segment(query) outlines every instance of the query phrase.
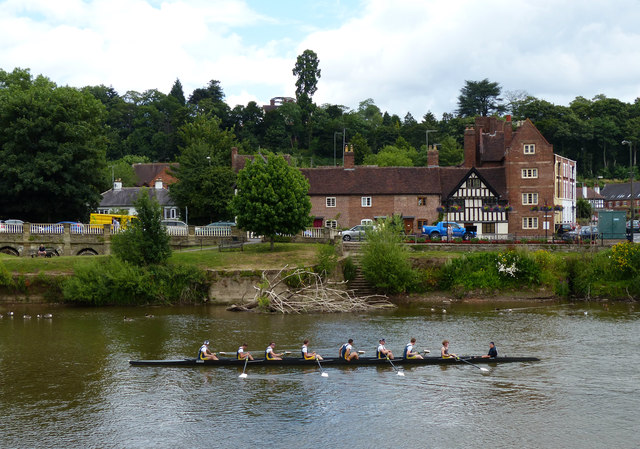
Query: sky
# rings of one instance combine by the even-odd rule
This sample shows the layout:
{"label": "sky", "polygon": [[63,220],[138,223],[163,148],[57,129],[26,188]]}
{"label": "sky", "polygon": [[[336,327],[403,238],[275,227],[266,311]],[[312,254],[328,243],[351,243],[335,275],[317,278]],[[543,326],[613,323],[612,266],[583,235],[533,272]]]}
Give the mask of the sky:
{"label": "sky", "polygon": [[157,89],[167,94],[177,78],[181,80],[187,98],[192,91],[218,79],[230,106],[255,101],[261,105],[278,96],[294,96],[296,79],[292,72],[297,56],[307,49],[317,52],[321,74],[314,100],[316,104],[339,104],[355,110],[363,100],[372,99],[380,109],[403,118],[408,111],[419,121],[429,111],[439,118],[445,113],[455,113],[457,98],[466,80],[478,81],[486,78],[500,84],[504,93],[524,93],[564,106],[580,95],[588,99],[600,94],[630,103],[640,96],[640,4],[635,0],[595,0],[584,2],[572,0],[281,0],[0,0],[0,69],[10,71],[17,67],[30,69],[33,75],[43,74],[59,85],[80,86],[104,84],[121,93]]}

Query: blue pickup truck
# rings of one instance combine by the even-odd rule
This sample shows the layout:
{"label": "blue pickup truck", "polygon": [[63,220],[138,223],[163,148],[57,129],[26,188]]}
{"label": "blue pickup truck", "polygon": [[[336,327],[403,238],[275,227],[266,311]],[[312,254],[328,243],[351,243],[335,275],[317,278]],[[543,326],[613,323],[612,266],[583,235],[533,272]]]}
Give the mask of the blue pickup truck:
{"label": "blue pickup truck", "polygon": [[461,238],[466,241],[470,240],[472,238],[476,237],[476,232],[467,230],[463,225],[453,222],[440,222],[432,226],[423,225],[422,230],[422,234],[428,236],[432,239],[437,238],[447,238],[447,229],[450,225],[452,229],[452,238]]}

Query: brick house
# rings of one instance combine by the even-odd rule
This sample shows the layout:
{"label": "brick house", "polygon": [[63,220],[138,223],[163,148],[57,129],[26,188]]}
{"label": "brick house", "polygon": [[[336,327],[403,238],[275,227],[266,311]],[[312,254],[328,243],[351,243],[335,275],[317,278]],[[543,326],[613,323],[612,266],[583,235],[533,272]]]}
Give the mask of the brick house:
{"label": "brick house", "polygon": [[628,182],[625,183],[611,184],[606,185],[600,192],[603,198],[604,207],[609,210],[624,210],[628,212],[631,210],[631,187],[633,187],[633,203],[635,207],[634,217],[639,217],[640,201],[640,182],[633,182],[633,186]]}

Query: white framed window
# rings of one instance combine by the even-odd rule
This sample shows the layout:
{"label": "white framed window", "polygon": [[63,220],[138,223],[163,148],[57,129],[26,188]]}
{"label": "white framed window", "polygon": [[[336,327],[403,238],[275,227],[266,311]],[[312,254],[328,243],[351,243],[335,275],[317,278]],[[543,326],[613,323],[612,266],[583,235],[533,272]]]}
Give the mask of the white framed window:
{"label": "white framed window", "polygon": [[427,204],[427,198],[425,197],[418,197],[417,200],[417,205],[420,206],[426,206]]}
{"label": "white framed window", "polygon": [[481,182],[479,178],[468,178],[466,181],[466,187],[469,188],[480,188],[481,186]]}
{"label": "white framed window", "polygon": [[523,217],[522,220],[522,228],[525,229],[538,229],[538,218],[536,217]]}
{"label": "white framed window", "polygon": [[361,221],[361,225],[366,226],[372,226],[373,224],[373,220],[369,219],[362,219]]}
{"label": "white framed window", "polygon": [[526,154],[535,154],[535,144],[524,144],[523,147],[523,153]]}
{"label": "white framed window", "polygon": [[537,205],[538,203],[538,193],[523,193],[522,196],[522,204],[525,205]]}
{"label": "white framed window", "polygon": [[371,207],[372,205],[372,198],[370,197],[361,197],[361,206],[364,207]]}
{"label": "white framed window", "polygon": [[337,220],[325,220],[325,227],[329,228],[333,228],[336,229],[337,227]]}
{"label": "white framed window", "polygon": [[326,197],[326,207],[336,207],[336,197]]}
{"label": "white framed window", "polygon": [[522,169],[522,178],[538,178],[538,169],[536,168],[524,168],[526,169]]}

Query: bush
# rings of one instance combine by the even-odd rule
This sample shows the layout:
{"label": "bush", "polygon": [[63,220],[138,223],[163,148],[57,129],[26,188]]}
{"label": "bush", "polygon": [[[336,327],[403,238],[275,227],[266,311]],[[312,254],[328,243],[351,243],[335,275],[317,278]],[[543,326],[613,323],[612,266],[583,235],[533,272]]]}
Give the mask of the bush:
{"label": "bush", "polygon": [[187,302],[194,302],[206,296],[206,281],[205,274],[199,268],[177,265],[139,267],[114,257],[110,257],[105,260],[99,261],[77,268],[74,276],[65,280],[62,287],[63,294],[65,301],[79,304],[100,306],[105,305],[120,305],[161,304]]}
{"label": "bush", "polygon": [[357,272],[357,268],[353,261],[352,257],[348,257],[344,260],[342,269],[343,271],[343,276],[345,281],[349,282],[355,279]]}
{"label": "bush", "polygon": [[367,235],[367,240],[364,246],[364,253],[362,259],[362,270],[367,281],[378,288],[391,293],[400,293],[411,289],[415,285],[416,277],[409,260],[408,248],[402,244],[402,223],[397,217],[393,217],[380,224]]}
{"label": "bush", "polygon": [[338,264],[338,257],[335,246],[330,244],[319,245],[316,253],[316,257],[314,271],[320,275],[323,279],[333,274]]}

